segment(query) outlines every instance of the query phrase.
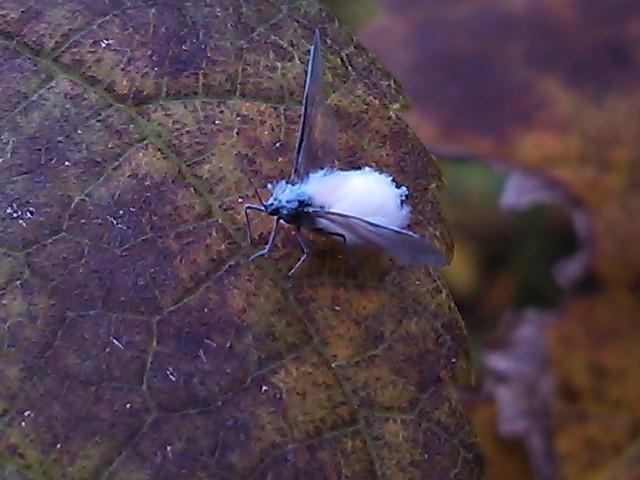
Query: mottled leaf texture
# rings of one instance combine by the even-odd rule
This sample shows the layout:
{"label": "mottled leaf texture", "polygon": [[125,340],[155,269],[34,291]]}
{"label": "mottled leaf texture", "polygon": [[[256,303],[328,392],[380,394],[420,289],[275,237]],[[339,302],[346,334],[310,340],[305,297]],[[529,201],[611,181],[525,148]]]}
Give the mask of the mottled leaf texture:
{"label": "mottled leaf texture", "polygon": [[[327,95],[340,123],[339,145],[343,166],[372,165],[389,171],[411,189],[415,229],[450,253],[452,245],[442,221],[435,191],[441,180],[433,158],[389,107],[402,99],[393,79],[315,2],[236,1],[6,0],[0,5],[0,477],[15,479],[412,479],[479,478],[481,467],[472,431],[448,384],[470,378],[465,335],[457,310],[436,271],[398,266],[379,254],[361,251],[347,257],[339,242],[310,238],[315,253],[292,281],[285,274],[300,253],[290,230],[285,231],[272,257],[251,264],[245,259],[256,248],[245,244],[242,205],[254,200],[249,175],[258,186],[288,174],[294,149],[307,56],[314,29],[321,29],[327,68]],[[262,242],[269,222],[255,218]]]}
{"label": "mottled leaf texture", "polygon": [[[594,0],[542,0],[531,2],[408,0],[382,0],[389,13],[362,35],[368,45],[392,68],[404,82],[416,108],[409,116],[417,130],[432,141],[455,145],[472,154],[494,160],[504,158],[511,174],[501,204],[515,210],[540,202],[565,206],[569,211],[582,249],[555,266],[552,272],[559,286],[570,289],[589,271],[593,271],[592,285],[583,292],[569,292],[545,329],[545,353],[555,386],[551,401],[540,384],[544,379],[532,374],[536,358],[518,344],[533,350],[535,343],[517,330],[506,349],[501,348],[503,383],[514,402],[527,382],[538,390],[520,403],[520,411],[503,401],[498,402],[498,428],[504,432],[505,416],[512,426],[537,418],[537,428],[520,429],[520,436],[530,452],[533,439],[544,437],[539,430],[550,430],[551,446],[557,458],[555,478],[589,480],[639,477],[640,407],[640,325],[640,221],[640,122],[640,82],[640,2],[633,0],[602,1]],[[528,478],[514,464],[513,446],[499,444],[486,434],[487,474],[494,479]],[[524,329],[539,327],[543,314],[522,315]],[[475,417],[482,435],[492,415],[483,408]],[[494,303],[500,286],[487,296]],[[530,407],[537,394],[537,412]],[[496,371],[495,354],[489,367]],[[539,461],[533,470],[546,466]]]}

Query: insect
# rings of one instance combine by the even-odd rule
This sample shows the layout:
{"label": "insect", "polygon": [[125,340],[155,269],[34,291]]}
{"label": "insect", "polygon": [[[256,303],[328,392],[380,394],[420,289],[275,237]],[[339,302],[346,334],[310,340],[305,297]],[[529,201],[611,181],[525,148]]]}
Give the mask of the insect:
{"label": "insect", "polygon": [[267,244],[251,256],[250,260],[268,254],[273,248],[280,221],[295,226],[295,234],[303,253],[288,275],[293,274],[307,258],[310,250],[300,230],[308,229],[339,238],[346,244],[363,244],[377,247],[399,262],[437,267],[447,264],[449,260],[445,254],[429,242],[404,227],[409,223],[410,209],[404,202],[409,191],[404,187],[398,187],[391,176],[367,167],[355,170],[339,170],[326,166],[332,163],[335,152],[335,124],[330,110],[322,98],[323,65],[320,47],[320,34],[316,29],[308,63],[303,100],[303,110],[291,174],[288,180],[281,180],[267,185],[271,195],[267,201],[263,201],[258,191],[253,187],[261,205],[246,204],[244,208],[249,243],[254,244],[248,212],[254,210],[276,217]]}

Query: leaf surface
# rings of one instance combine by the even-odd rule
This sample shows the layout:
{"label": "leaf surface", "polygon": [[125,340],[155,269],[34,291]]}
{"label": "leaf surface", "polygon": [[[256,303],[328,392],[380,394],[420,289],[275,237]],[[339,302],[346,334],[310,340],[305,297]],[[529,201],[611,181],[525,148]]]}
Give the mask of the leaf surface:
{"label": "leaf surface", "polygon": [[[407,117],[422,137],[440,145],[443,156],[483,160],[512,172],[501,200],[503,207],[520,210],[541,203],[561,205],[570,213],[581,250],[555,265],[547,278],[528,288],[532,291],[553,274],[558,285],[566,290],[561,307],[554,312],[556,320],[546,327],[548,367],[556,385],[548,409],[539,398],[535,406],[545,406],[528,419],[538,424],[518,435],[525,445],[535,438],[536,428],[552,431],[543,450],[554,450],[558,460],[557,471],[536,478],[601,479],[607,470],[614,479],[619,465],[633,465],[640,431],[639,371],[629,359],[638,358],[640,303],[637,293],[640,275],[640,224],[636,220],[640,212],[640,128],[637,119],[640,108],[640,94],[637,79],[640,75],[640,48],[637,25],[640,3],[629,1],[606,3],[589,0],[522,2],[468,2],[455,5],[439,1],[380,0],[387,13],[361,33],[365,44],[398,75],[415,107]],[[523,477],[516,468],[503,468],[515,458],[512,445],[495,445],[488,445],[488,473],[493,479]],[[501,286],[499,276],[481,279],[478,284],[494,286],[483,291],[484,305],[473,305],[478,310],[489,303],[507,304],[515,281],[511,275]],[[481,233],[497,229],[483,213],[465,216],[463,228],[471,223]],[[537,269],[544,260],[540,255],[523,266],[509,259],[504,269],[508,274]],[[528,383],[535,393],[519,403],[525,412],[534,398],[547,396],[537,384],[547,375],[537,374]],[[510,414],[516,402],[512,399],[497,412],[517,427],[523,417]],[[531,238],[542,246],[549,237],[559,238],[559,229],[550,228],[547,232],[531,232]],[[508,378],[500,371],[501,382],[522,381],[526,375],[520,371]],[[590,276],[593,289],[575,291],[581,281]],[[479,251],[491,251],[491,242],[471,245]],[[509,362],[518,363],[519,353],[506,351]],[[468,185],[470,198],[478,181],[477,174]],[[488,423],[486,413],[479,409],[479,423]],[[548,470],[540,460],[531,470]],[[505,308],[520,308],[515,298]],[[528,360],[527,370],[536,364]],[[533,342],[521,342],[531,348]]]}
{"label": "leaf surface", "polygon": [[[470,426],[447,386],[447,379],[469,380],[465,333],[448,292],[436,271],[396,266],[383,257],[365,252],[350,265],[339,244],[314,239],[315,255],[292,282],[284,274],[299,255],[291,231],[282,236],[272,258],[251,264],[245,259],[255,249],[244,244],[243,204],[253,200],[249,175],[258,186],[287,175],[292,160],[307,54],[314,28],[320,27],[325,43],[330,102],[339,117],[339,145],[344,167],[368,164],[388,171],[410,188],[416,230],[451,252],[435,191],[441,180],[433,158],[389,106],[402,98],[395,81],[314,2],[141,2],[113,0],[19,2],[10,0],[0,5],[0,426],[0,473],[8,478],[208,479],[263,478],[373,479],[478,478],[479,459]],[[259,219],[256,227],[264,233],[268,221]]]}

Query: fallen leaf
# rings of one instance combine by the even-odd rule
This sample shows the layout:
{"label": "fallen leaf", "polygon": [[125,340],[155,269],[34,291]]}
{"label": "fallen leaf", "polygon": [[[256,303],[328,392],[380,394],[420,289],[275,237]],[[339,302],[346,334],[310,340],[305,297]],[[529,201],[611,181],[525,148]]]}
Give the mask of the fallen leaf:
{"label": "fallen leaf", "polygon": [[[495,167],[497,163],[514,175],[503,198],[507,205],[528,207],[540,201],[565,205],[580,245],[573,255],[546,269],[564,291],[555,312],[557,320],[547,328],[550,369],[556,386],[551,409],[553,445],[558,461],[558,478],[601,479],[640,438],[636,371],[629,359],[637,358],[639,305],[636,299],[640,276],[639,224],[633,220],[638,217],[640,202],[640,172],[638,168],[640,95],[637,79],[640,75],[640,46],[637,25],[639,3],[626,0],[610,3],[582,0],[575,1],[503,2],[478,1],[455,4],[440,1],[382,0],[383,13],[360,33],[364,43],[390,68],[403,84],[414,108],[404,116],[437,155],[458,160],[476,159]],[[497,457],[488,459],[488,465],[500,463],[500,456],[511,454],[493,445],[484,449]],[[556,229],[538,233],[540,242],[558,234]],[[514,284],[512,275],[488,283]],[[480,257],[493,246],[486,243],[477,248]],[[527,262],[527,268],[538,269],[543,260]],[[589,289],[580,289],[586,278]],[[500,293],[508,300],[516,296]]]}
{"label": "fallen leaf", "polygon": [[[339,144],[345,167],[368,164],[388,171],[411,189],[415,228],[450,253],[453,247],[436,198],[441,176],[433,157],[390,107],[403,99],[396,82],[315,1],[182,2],[44,1],[31,4],[10,0],[0,6],[0,265],[0,473],[11,478],[208,479],[254,478],[365,479],[480,478],[481,466],[474,435],[455,397],[443,385],[442,378],[470,382],[465,330],[438,271],[398,266],[380,256],[363,256],[360,269],[345,261],[346,252],[335,242],[313,241],[315,254],[292,281],[285,274],[299,254],[291,230],[282,234],[272,257],[251,264],[246,259],[256,248],[245,244],[243,204],[254,200],[251,181],[260,186],[287,175],[294,149],[307,56],[315,27],[321,30],[326,61],[328,92],[340,125]],[[256,223],[263,242],[266,221]]]}

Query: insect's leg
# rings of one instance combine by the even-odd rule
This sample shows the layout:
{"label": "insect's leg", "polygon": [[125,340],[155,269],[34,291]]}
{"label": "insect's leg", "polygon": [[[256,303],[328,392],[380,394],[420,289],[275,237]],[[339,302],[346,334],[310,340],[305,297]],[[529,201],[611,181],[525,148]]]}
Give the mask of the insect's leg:
{"label": "insect's leg", "polygon": [[[345,235],[341,233],[335,232],[323,231],[326,235],[333,236],[340,238],[343,242],[344,246],[345,245],[347,244],[347,240]],[[353,266],[355,266],[354,260],[353,259],[349,253],[350,252],[347,252],[346,257],[348,262]]]}
{"label": "insect's leg", "polygon": [[253,254],[249,259],[251,261],[258,257],[263,256],[270,252],[274,244],[277,230],[279,222],[279,218],[276,218],[267,244],[264,248]]}
{"label": "insect's leg", "polygon": [[296,229],[296,235],[297,239],[303,251],[303,254],[294,267],[290,270],[288,275],[291,276],[301,265],[306,259],[308,255],[309,249],[304,240],[301,234],[299,229]]}
{"label": "insect's leg", "polygon": [[250,220],[248,215],[248,211],[250,210],[254,210],[259,211],[264,213],[266,211],[263,207],[255,205],[249,204],[248,204],[244,206],[244,212],[246,223],[248,238],[249,243],[253,245],[253,238],[252,236]]}
{"label": "insect's leg", "polygon": [[313,231],[323,235],[332,236],[340,238],[343,242],[345,245],[347,242],[346,237],[345,235],[341,233],[328,231],[320,228],[314,228]]}
{"label": "insect's leg", "polygon": [[344,234],[335,232],[329,232],[327,231],[324,233],[330,236],[334,236],[340,238],[346,246],[347,241],[346,238],[346,237]]}

